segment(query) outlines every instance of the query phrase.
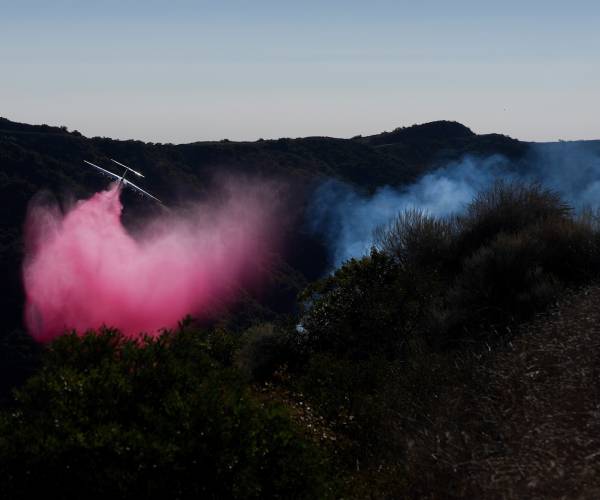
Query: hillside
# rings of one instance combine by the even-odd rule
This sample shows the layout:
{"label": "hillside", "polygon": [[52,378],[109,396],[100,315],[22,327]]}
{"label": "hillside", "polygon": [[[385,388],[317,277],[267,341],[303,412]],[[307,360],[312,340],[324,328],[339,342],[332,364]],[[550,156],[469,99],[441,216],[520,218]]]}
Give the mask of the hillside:
{"label": "hillside", "polygon": [[563,297],[555,307],[520,327],[512,340],[492,345],[476,358],[476,366],[465,383],[445,390],[440,396],[440,403],[447,404],[446,411],[432,415],[431,424],[420,432],[421,446],[413,448],[412,465],[437,485],[432,494],[431,484],[419,486],[429,490],[424,496],[431,498],[448,498],[447,494],[459,498],[501,498],[510,499],[533,498],[555,499],[562,498],[597,498],[600,493],[600,422],[598,418],[599,351],[598,336],[600,320],[600,287],[594,285]]}
{"label": "hillside", "polygon": [[[501,182],[481,186],[455,218],[411,209],[397,213],[389,226],[379,228],[369,255],[345,261],[331,273],[325,273],[324,242],[309,232],[305,219],[315,187],[322,188],[324,178],[341,178],[363,194],[383,183],[399,186],[455,157],[501,154],[517,160],[535,147],[501,136],[477,136],[459,123],[439,122],[364,138],[343,139],[313,138],[246,143],[212,142],[176,146],[83,138],[76,132],[8,123],[3,137],[5,216],[3,263],[6,319],[0,346],[0,495],[9,498],[30,498],[48,490],[67,498],[79,498],[82,488],[99,497],[131,498],[146,490],[151,498],[211,496],[217,498],[593,498],[597,490],[597,428],[596,307],[600,298],[600,222],[593,212],[575,213],[559,192],[535,183]],[[281,215],[287,222],[284,245],[264,289],[249,291],[223,315],[200,323],[187,318],[156,336],[140,336],[112,328],[57,335],[52,342],[39,346],[20,327],[21,224],[29,197],[45,187],[61,195],[87,196],[107,182],[80,166],[81,157],[103,162],[113,155],[144,170],[150,182],[144,185],[172,206],[210,194],[215,176],[266,176],[288,186]],[[125,223],[131,227],[158,208],[126,194]],[[536,162],[538,169],[586,168],[591,156],[582,156],[580,163]],[[105,234],[110,218],[98,216],[93,235]],[[48,283],[62,282],[66,265]],[[519,173],[526,162],[514,161],[512,170]],[[89,246],[89,220],[85,218],[85,244]],[[154,278],[149,292],[164,284]],[[462,169],[452,164],[443,171]]]}
{"label": "hillside", "polygon": [[[297,274],[311,280],[321,275],[327,263],[322,244],[306,233],[302,221],[303,208],[315,182],[324,177],[334,177],[369,190],[387,184],[396,186],[411,182],[421,174],[450,159],[456,159],[467,153],[484,154],[500,153],[514,157],[524,154],[527,144],[501,135],[477,135],[456,122],[433,122],[364,138],[342,139],[315,137],[244,142],[199,142],[177,145],[114,140],[100,137],[86,138],[76,131],[69,132],[63,127],[21,124],[0,117],[0,272],[4,278],[0,284],[0,296],[3,300],[0,310],[6,332],[21,326],[23,296],[20,281],[20,263],[22,259],[21,232],[28,201],[41,190],[48,190],[60,197],[85,197],[106,186],[106,180],[82,165],[84,159],[103,164],[113,157],[135,166],[147,175],[144,186],[171,206],[187,200],[200,198],[210,191],[212,179],[216,176],[234,174],[268,177],[292,186],[286,206],[291,223],[283,258],[283,274],[288,282],[297,281]],[[282,286],[287,291],[282,299],[281,286],[267,295],[265,307],[273,306],[280,310],[289,310],[299,289],[292,282]],[[153,208],[126,191],[124,219],[126,225]]]}

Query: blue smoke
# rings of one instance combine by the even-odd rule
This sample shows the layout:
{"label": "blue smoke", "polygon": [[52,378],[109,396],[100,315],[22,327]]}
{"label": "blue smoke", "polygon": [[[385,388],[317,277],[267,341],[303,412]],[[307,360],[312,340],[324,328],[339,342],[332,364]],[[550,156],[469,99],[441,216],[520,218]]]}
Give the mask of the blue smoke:
{"label": "blue smoke", "polygon": [[387,223],[399,213],[407,209],[419,209],[432,215],[441,217],[462,212],[478,192],[490,187],[500,179],[508,181],[537,182],[560,193],[565,201],[577,209],[584,207],[598,208],[600,204],[600,142],[575,142],[569,143],[532,144],[527,155],[518,161],[512,161],[500,154],[482,158],[466,156],[425,175],[411,185],[400,187],[382,186],[371,195],[366,195],[350,185],[334,180],[327,180],[316,189],[307,212],[307,219],[311,230],[325,239],[328,246],[332,266],[337,267],[350,258],[359,257],[369,252],[373,242],[373,233],[376,228]]}

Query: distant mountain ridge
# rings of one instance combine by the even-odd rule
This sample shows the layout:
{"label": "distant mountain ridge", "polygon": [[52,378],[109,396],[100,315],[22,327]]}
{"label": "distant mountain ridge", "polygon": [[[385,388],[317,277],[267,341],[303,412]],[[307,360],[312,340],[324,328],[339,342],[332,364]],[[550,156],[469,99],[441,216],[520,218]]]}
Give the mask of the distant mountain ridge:
{"label": "distant mountain ridge", "polygon": [[400,127],[390,132],[384,132],[369,136],[357,138],[362,142],[375,146],[376,145],[394,144],[400,142],[421,141],[461,139],[471,138],[477,135],[471,129],[458,122],[452,121],[441,120],[407,127]]}
{"label": "distant mountain ridge", "polygon": [[[456,121],[441,120],[420,124],[415,124],[408,127],[399,127],[391,132],[384,132],[368,136],[358,136],[354,138],[372,145],[397,142],[403,140],[452,138],[471,137],[476,135],[473,131],[464,125]],[[4,131],[12,130],[22,132],[32,132],[82,135],[77,131],[68,131],[67,126],[52,126],[44,124],[30,124],[19,122],[15,122],[0,116],[0,129]],[[222,142],[220,141],[194,141],[190,144],[206,142]],[[226,142],[253,142],[251,141],[232,141],[226,140]],[[330,138],[326,136],[313,136],[315,137]],[[256,142],[261,142],[264,140],[260,140]]]}
{"label": "distant mountain ridge", "polygon": [[290,175],[308,178],[319,176],[332,176],[366,187],[373,187],[384,184],[398,185],[413,180],[435,163],[455,159],[467,153],[487,155],[497,153],[512,157],[521,156],[527,144],[500,134],[477,135],[460,123],[448,121],[438,121],[404,128],[369,136],[346,139],[326,137],[284,138],[251,142],[217,141],[201,141],[185,144],[146,143],[135,140],[117,140],[99,137],[87,138],[77,131],[68,131],[66,127],[57,127],[19,123],[0,117],[0,152],[17,144],[22,150],[44,155],[48,161],[55,160],[65,165],[74,159],[71,154],[77,152],[99,160],[104,156],[115,155],[152,171],[156,163],[173,165],[182,164],[206,175],[206,170],[225,168],[241,169],[248,173],[280,174],[286,177]]}

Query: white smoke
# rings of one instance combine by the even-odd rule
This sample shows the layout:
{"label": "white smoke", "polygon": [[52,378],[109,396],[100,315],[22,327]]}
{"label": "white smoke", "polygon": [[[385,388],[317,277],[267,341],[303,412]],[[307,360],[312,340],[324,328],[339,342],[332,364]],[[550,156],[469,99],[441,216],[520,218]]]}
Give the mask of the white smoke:
{"label": "white smoke", "polygon": [[413,184],[402,187],[381,186],[371,195],[360,192],[352,186],[335,180],[327,180],[316,189],[307,212],[309,226],[312,231],[325,239],[329,249],[332,266],[337,267],[350,258],[365,255],[373,244],[373,231],[379,226],[387,223],[401,211],[412,208],[421,210],[435,216],[445,216],[462,211],[478,192],[487,188],[500,179],[507,181],[535,182],[561,193],[564,200],[577,209],[584,207],[598,208],[600,204],[600,142],[586,142],[532,144],[527,155],[520,160],[512,161],[501,155],[483,157],[465,156],[460,161],[452,162],[425,175]]}

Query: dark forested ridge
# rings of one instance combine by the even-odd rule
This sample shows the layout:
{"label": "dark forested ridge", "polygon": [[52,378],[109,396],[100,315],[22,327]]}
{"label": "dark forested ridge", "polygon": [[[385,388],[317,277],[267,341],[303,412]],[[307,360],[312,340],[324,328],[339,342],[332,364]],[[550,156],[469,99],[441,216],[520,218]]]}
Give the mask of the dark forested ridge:
{"label": "dark forested ridge", "polygon": [[[104,164],[113,158],[136,167],[146,174],[144,186],[170,205],[203,196],[209,189],[215,175],[234,173],[272,178],[294,186],[287,208],[292,216],[300,217],[308,193],[319,178],[334,177],[367,189],[383,185],[401,185],[412,181],[421,174],[450,159],[457,159],[466,153],[483,154],[499,153],[515,157],[523,154],[527,144],[501,135],[476,135],[468,128],[456,122],[442,121],[398,129],[373,136],[344,139],[321,137],[233,142],[227,140],[176,145],[147,143],[133,140],[124,141],[98,137],[88,138],[62,127],[23,124],[0,118],[0,262],[3,279],[0,288],[4,328],[11,330],[20,326],[23,297],[20,284],[21,232],[28,202],[39,190],[48,190],[60,197],[85,197],[106,186],[106,180],[83,165],[83,159]],[[284,258],[288,265],[310,280],[322,274],[325,263],[324,251],[320,244],[303,232],[302,224],[298,224],[288,239],[288,250]],[[125,193],[125,224],[139,213],[152,208],[130,193]],[[295,274],[288,268],[285,275]]]}

